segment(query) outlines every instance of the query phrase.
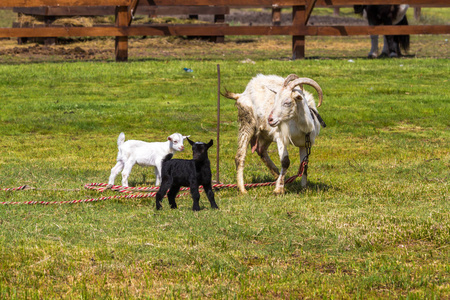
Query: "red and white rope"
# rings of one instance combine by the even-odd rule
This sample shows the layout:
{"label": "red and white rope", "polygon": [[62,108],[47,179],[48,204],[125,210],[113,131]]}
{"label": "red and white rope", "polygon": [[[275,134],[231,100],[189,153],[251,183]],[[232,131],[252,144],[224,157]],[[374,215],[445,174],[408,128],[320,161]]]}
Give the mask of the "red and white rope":
{"label": "red and white rope", "polygon": [[[159,187],[126,187],[113,185],[112,187],[105,183],[89,183],[84,186],[85,189],[92,190],[96,190],[100,192],[110,189],[121,193],[125,193],[128,195],[117,195],[113,196],[84,199],[63,201],[34,201],[16,202],[12,201],[6,202],[0,202],[3,205],[34,205],[39,204],[43,205],[58,204],[71,204],[104,201],[114,199],[144,198],[155,197]],[[301,164],[297,174],[285,180],[286,184],[293,182],[298,177],[302,176],[307,165],[307,161],[301,162]],[[276,185],[276,180],[275,182],[257,183],[245,184],[245,187],[251,188]],[[15,188],[8,188],[0,189],[0,191],[16,191],[34,189],[34,188],[27,185],[23,185]],[[214,184],[213,189],[221,189],[236,188],[237,184]],[[188,191],[189,187],[182,187],[180,191]],[[178,194],[177,197],[178,198],[190,193],[186,193]],[[204,189],[201,185],[199,189]],[[131,194],[137,192],[137,194]]]}
{"label": "red and white rope", "polygon": [[24,186],[21,186],[13,188],[6,188],[0,189],[0,191],[17,191],[22,190],[35,189],[27,185],[22,185]]}

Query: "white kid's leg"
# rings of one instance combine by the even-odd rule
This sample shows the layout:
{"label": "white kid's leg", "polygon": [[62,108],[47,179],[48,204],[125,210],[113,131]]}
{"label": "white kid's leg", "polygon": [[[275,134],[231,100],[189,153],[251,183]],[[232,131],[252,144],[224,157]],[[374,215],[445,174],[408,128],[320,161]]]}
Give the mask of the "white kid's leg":
{"label": "white kid's leg", "polygon": [[161,183],[161,176],[162,162],[158,164],[157,164],[154,169],[155,173],[155,179],[156,177],[155,184],[157,186],[159,186]]}
{"label": "white kid's leg", "polygon": [[110,185],[114,185],[114,182],[116,177],[122,170],[124,166],[123,162],[122,161],[118,161],[116,165],[111,169],[111,173],[110,175],[108,184]]}
{"label": "white kid's leg", "polygon": [[131,172],[133,166],[135,162],[126,161],[125,165],[122,172],[122,186],[127,187],[128,187],[128,178]]}

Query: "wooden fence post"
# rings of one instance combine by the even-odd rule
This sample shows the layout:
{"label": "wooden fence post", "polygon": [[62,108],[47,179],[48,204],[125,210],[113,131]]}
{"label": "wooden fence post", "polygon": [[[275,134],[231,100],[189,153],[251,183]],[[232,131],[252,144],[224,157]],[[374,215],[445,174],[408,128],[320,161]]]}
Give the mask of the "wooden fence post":
{"label": "wooden fence post", "polygon": [[[297,36],[293,35],[292,38],[292,48],[293,54],[292,59],[301,59],[305,58],[305,36]],[[305,6],[293,6],[292,25],[296,27],[305,27],[306,14],[305,11]]]}
{"label": "wooden fence post", "polygon": [[272,7],[272,24],[276,26],[282,25],[281,24],[281,8],[279,7]]}
{"label": "wooden fence post", "polygon": [[[50,27],[52,23],[56,20],[56,17],[50,16],[44,16],[44,21],[45,27]],[[48,38],[44,38],[44,44],[47,45],[55,45],[57,42],[57,38],[55,37],[46,37]]]}
{"label": "wooden fence post", "polygon": [[416,20],[420,20],[421,16],[421,7],[415,7],[414,10],[414,16]]}
{"label": "wooden fence post", "polygon": [[[214,15],[214,22],[215,24],[219,23],[221,24],[225,23],[225,15],[221,14],[219,15]],[[211,41],[215,42],[216,43],[224,43],[224,36],[214,36],[216,37],[212,37]]]}
{"label": "wooden fence post", "polygon": [[[117,62],[122,62],[128,60],[128,36],[116,36],[115,41],[115,58]],[[129,26],[128,21],[128,6],[117,6],[115,12],[115,25],[121,27],[125,27]]]}
{"label": "wooden fence post", "polygon": [[333,7],[333,16],[339,16],[340,14],[340,8],[339,7],[335,7],[334,9]]}

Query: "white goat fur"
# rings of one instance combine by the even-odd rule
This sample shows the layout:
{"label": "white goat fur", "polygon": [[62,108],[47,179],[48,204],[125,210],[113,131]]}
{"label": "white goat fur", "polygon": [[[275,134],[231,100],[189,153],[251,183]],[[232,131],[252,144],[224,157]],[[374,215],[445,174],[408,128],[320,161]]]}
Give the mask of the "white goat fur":
{"label": "white goat fur", "polygon": [[[237,100],[238,116],[240,124],[238,142],[238,149],[235,159],[237,171],[237,184],[240,191],[246,193],[243,176],[244,165],[247,146],[251,143],[252,152],[256,151],[274,176],[278,176],[274,193],[279,194],[284,193],[284,178],[290,163],[287,150],[288,145],[292,144],[299,148],[301,162],[307,154],[305,143],[305,135],[309,132],[311,144],[314,144],[316,136],[320,133],[320,123],[317,118],[312,115],[310,108],[317,112],[315,101],[313,95],[303,89],[303,84],[312,85],[311,81],[315,84],[314,88],[318,91],[320,99],[319,106],[322,100],[322,91],[316,82],[307,78],[299,78],[295,75],[289,75],[286,79],[279,76],[259,74],[249,82],[244,92],[240,94],[227,92],[224,96],[228,98]],[[282,167],[280,172],[268,155],[267,149],[272,142],[276,142]],[[304,173],[301,182],[302,187],[306,187],[307,177]]]}
{"label": "white goat fur", "polygon": [[179,133],[175,133],[169,136],[167,142],[153,142],[151,143],[138,140],[129,140],[125,142],[125,135],[122,131],[119,136],[117,142],[118,147],[117,164],[111,169],[111,173],[108,185],[114,185],[115,178],[122,170],[122,186],[128,187],[128,178],[131,172],[132,167],[136,164],[143,166],[155,166],[155,171],[156,181],[155,185],[160,185],[161,181],[161,171],[163,158],[168,154],[184,150],[184,141],[188,136],[184,136]]}

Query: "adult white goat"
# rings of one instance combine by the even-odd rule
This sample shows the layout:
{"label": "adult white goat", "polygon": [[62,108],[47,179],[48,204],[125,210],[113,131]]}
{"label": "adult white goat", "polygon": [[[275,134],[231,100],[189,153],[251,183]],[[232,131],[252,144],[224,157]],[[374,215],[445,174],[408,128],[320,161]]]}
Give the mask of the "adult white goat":
{"label": "adult white goat", "polygon": [[[244,92],[240,94],[233,93],[226,91],[224,97],[237,100],[239,127],[238,148],[235,160],[237,171],[237,186],[242,193],[246,193],[243,175],[246,152],[249,143],[251,143],[252,153],[256,151],[274,176],[278,176],[274,193],[281,194],[285,193],[284,184],[284,178],[290,163],[287,150],[287,146],[291,143],[300,149],[300,156],[301,162],[307,156],[306,135],[309,134],[311,146],[313,145],[316,137],[320,133],[321,123],[325,128],[325,124],[319,115],[312,94],[302,88],[304,84],[309,85],[315,88],[319,97],[318,107],[322,104],[323,93],[318,83],[308,78],[300,78],[294,74],[289,75],[285,79],[279,76],[259,74],[249,82]],[[275,141],[277,143],[278,151],[281,162],[281,173],[270,158],[267,151],[270,144]],[[305,187],[307,183],[307,174],[302,175],[301,186]]]}

